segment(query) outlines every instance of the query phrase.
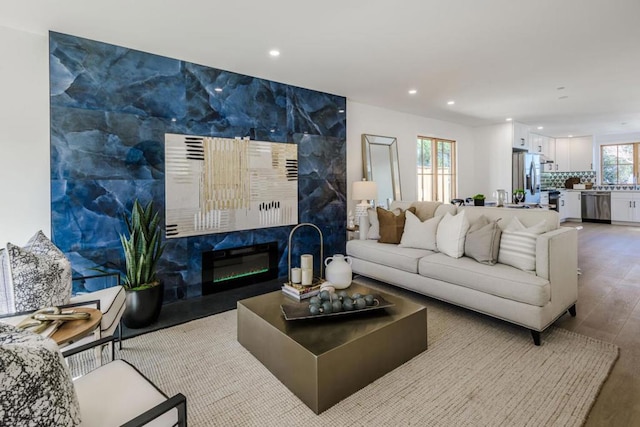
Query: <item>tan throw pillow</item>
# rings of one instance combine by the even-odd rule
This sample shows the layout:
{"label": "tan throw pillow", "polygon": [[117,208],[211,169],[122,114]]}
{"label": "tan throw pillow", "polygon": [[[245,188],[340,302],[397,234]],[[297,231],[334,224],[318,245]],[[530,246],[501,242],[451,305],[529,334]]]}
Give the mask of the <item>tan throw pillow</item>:
{"label": "tan throw pillow", "polygon": [[[405,211],[400,212],[397,216],[394,212],[378,207],[376,210],[380,227],[380,236],[379,243],[387,243],[396,244],[400,243],[405,224]],[[406,209],[414,214],[415,214],[415,208]]]}
{"label": "tan throw pillow", "polygon": [[493,265],[497,262],[500,245],[500,240],[502,231],[498,225],[497,221],[489,221],[483,214],[470,228],[466,235],[464,252],[466,256],[470,257],[483,264]]}

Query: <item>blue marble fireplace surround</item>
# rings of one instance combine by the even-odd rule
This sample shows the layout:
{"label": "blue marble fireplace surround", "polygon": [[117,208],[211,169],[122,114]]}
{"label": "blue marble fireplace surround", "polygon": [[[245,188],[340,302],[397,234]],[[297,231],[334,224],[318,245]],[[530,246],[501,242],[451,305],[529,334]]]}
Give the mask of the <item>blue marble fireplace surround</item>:
{"label": "blue marble fireplace surround", "polygon": [[[239,74],[51,31],[50,36],[50,89],[52,240],[68,255],[76,274],[95,274],[94,268],[123,272],[124,264],[119,235],[124,229],[123,213],[129,215],[134,199],[153,200],[164,217],[164,134],[171,133],[226,137],[248,136],[258,140],[298,144],[299,172],[299,220],[317,225],[324,233],[324,256],[344,252],[346,235],[346,98]],[[275,241],[279,247],[279,276],[287,275],[287,242],[292,226],[166,240],[167,246],[159,267],[159,276],[165,285],[165,303],[201,295],[201,252]],[[312,227],[304,227],[295,232],[292,260],[302,253],[313,253],[319,269],[319,239]],[[79,291],[90,284],[80,284],[74,290]]]}

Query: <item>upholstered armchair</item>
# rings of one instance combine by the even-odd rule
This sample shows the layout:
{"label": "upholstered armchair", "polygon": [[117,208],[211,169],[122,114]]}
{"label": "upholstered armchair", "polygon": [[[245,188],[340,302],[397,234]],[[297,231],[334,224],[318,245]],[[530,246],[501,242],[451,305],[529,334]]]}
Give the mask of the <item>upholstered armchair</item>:
{"label": "upholstered armchair", "polygon": [[[23,314],[45,307],[62,305],[89,306],[99,309],[102,313],[100,328],[100,337],[112,336],[118,328],[121,347],[121,334],[120,321],[125,309],[126,294],[123,287],[119,285],[119,275],[112,273],[72,279],[72,272],[70,263],[63,253],[39,230],[22,248],[8,242],[5,249],[0,249],[0,322],[16,325],[24,318]],[[118,285],[72,297],[72,281],[93,279],[110,275],[116,277]],[[69,345],[69,349],[94,339],[88,337]]]}
{"label": "upholstered armchair", "polygon": [[[153,425],[158,426],[187,426],[186,397],[179,393],[170,398],[133,366],[122,360],[113,360],[76,379],[72,380],[67,366],[55,343],[36,334],[19,330],[10,325],[0,324],[0,370],[3,374],[0,386],[0,425],[60,425],[71,426],[82,425],[96,427]],[[69,355],[102,345],[115,338],[109,337],[69,351]]]}

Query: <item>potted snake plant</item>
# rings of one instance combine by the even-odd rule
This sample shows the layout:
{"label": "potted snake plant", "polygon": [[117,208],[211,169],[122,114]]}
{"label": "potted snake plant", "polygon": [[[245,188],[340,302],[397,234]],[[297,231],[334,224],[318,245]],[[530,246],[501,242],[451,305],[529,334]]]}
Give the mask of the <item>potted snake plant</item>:
{"label": "potted snake plant", "polygon": [[158,279],[156,273],[157,265],[164,249],[162,239],[159,214],[154,208],[152,200],[143,207],[136,199],[130,217],[124,216],[127,230],[127,234],[119,234],[124,253],[126,270],[123,282],[126,292],[126,307],[123,317],[124,324],[130,328],[141,328],[149,325],[157,320],[162,306],[164,286]]}

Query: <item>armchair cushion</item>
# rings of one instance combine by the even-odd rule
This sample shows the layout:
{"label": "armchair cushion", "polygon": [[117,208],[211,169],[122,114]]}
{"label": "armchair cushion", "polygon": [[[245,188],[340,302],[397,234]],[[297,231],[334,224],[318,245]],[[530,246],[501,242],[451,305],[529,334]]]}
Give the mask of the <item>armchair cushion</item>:
{"label": "armchair cushion", "polygon": [[19,330],[11,325],[0,324],[0,425],[74,426],[80,423],[80,410],[70,375],[55,342],[32,333]]}
{"label": "armchair cushion", "polygon": [[71,296],[71,265],[64,255],[40,230],[29,241],[25,246],[21,247],[8,243],[5,250],[0,253],[0,259],[2,263],[2,270],[0,288],[0,308],[7,312],[17,312],[33,310],[44,307],[67,304]]}
{"label": "armchair cushion", "polygon": [[[135,368],[123,360],[115,360],[81,377],[77,378],[74,382],[80,404],[82,420],[84,424],[96,427],[121,425],[153,407],[162,403],[167,400],[167,396],[148,380]],[[178,421],[178,411],[174,409],[153,421],[150,425],[167,426],[174,426]]]}

